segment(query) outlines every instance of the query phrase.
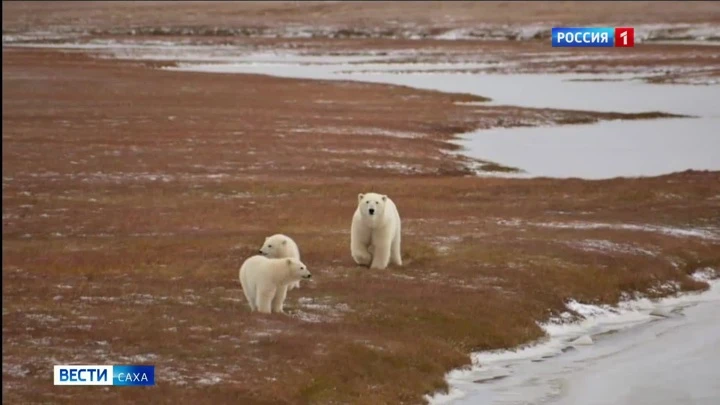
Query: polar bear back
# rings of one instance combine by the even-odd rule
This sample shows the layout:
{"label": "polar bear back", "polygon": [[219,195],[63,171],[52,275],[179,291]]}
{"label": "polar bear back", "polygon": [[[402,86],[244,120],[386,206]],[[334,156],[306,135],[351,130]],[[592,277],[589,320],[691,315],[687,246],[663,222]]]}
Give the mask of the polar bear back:
{"label": "polar bear back", "polygon": [[246,288],[253,289],[260,284],[265,284],[279,286],[287,284],[300,278],[292,275],[291,267],[287,263],[288,259],[268,258],[261,255],[256,255],[247,259],[242,265],[239,271],[239,278],[244,290]]}

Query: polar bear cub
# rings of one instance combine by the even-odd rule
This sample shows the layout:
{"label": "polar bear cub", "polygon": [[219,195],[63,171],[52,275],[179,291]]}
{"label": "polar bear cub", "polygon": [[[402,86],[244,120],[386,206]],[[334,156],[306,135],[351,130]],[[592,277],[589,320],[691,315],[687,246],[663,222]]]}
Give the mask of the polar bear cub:
{"label": "polar bear cub", "polygon": [[299,260],[292,258],[268,258],[261,255],[256,255],[245,260],[239,271],[239,278],[245,295],[252,311],[258,311],[262,313],[283,313],[283,305],[286,297],[287,285],[301,279],[311,279],[311,274],[305,265]]}
{"label": "polar bear cub", "polygon": [[[297,244],[288,236],[281,234],[276,234],[266,238],[262,246],[259,250],[259,253],[269,258],[292,258],[300,260],[300,253]],[[300,287],[300,281],[292,283],[288,286],[288,290]]]}
{"label": "polar bear cub", "polygon": [[352,220],[351,231],[351,253],[357,264],[368,265],[372,268],[379,269],[385,269],[390,262],[402,267],[401,248],[401,220],[395,204],[388,196],[375,193],[360,193],[358,197],[358,205]]}

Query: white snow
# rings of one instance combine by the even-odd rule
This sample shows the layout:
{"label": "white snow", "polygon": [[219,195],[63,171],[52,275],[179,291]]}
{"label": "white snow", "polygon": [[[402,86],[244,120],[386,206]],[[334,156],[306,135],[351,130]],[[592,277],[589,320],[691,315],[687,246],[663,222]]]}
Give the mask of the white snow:
{"label": "white snow", "polygon": [[348,304],[342,303],[333,303],[331,297],[318,298],[302,297],[298,299],[298,305],[300,308],[293,310],[291,316],[299,319],[305,322],[314,323],[331,322],[341,318],[345,313],[353,311]]}
{"label": "white snow", "polygon": [[583,346],[595,344],[591,337],[587,335],[584,335],[580,337],[571,342],[571,346]]}
{"label": "white snow", "polygon": [[22,366],[23,365],[15,364],[3,363],[2,370],[3,368],[3,374],[7,374],[13,377],[20,378],[25,378],[31,371],[27,369]]}
{"label": "white snow", "polygon": [[[505,226],[516,227],[524,225],[549,228],[586,230],[591,229],[611,229],[632,231],[658,233],[669,236],[684,238],[687,237],[694,237],[714,241],[720,240],[720,228],[715,229],[685,228],[648,224],[635,224],[615,223],[593,222],[588,221],[550,222],[529,222],[514,218],[512,219],[496,219],[493,221],[499,225]],[[587,240],[583,242],[578,242],[579,246],[591,247],[596,248],[604,247],[609,248],[613,247],[604,241],[597,241]],[[622,251],[632,248],[628,246],[619,245],[614,247]],[[642,253],[653,254],[650,250]]]}
{"label": "white snow", "polygon": [[585,239],[583,240],[579,240],[575,242],[569,242],[568,245],[587,251],[602,253],[613,253],[638,254],[650,256],[655,256],[656,252],[633,245],[617,243],[606,240]]}
{"label": "white snow", "polygon": [[645,224],[615,224],[595,222],[586,222],[576,221],[574,222],[547,222],[543,223],[531,222],[526,223],[531,226],[564,229],[614,229],[647,232],[660,233],[665,235],[679,237],[694,237],[711,240],[720,240],[720,234],[708,230],[688,228],[682,228]]}
{"label": "white snow", "polygon": [[633,26],[635,31],[635,40],[638,42],[646,42],[650,41],[657,42],[666,41],[674,43],[679,40],[692,41],[696,43],[705,43],[715,45],[720,45],[720,27],[716,24],[641,24]]}
{"label": "white snow", "polygon": [[203,377],[197,380],[197,383],[201,385],[213,385],[218,384],[228,377],[224,374],[214,373],[208,373]]}
{"label": "white snow", "polygon": [[[636,43],[649,42],[659,42],[663,40],[674,43],[680,40],[686,40],[709,45],[720,45],[720,27],[716,24],[684,24],[634,24]],[[433,37],[434,39],[445,40],[494,40],[510,38],[521,40],[527,40],[539,37],[549,42],[550,31],[556,24],[545,24],[539,23],[531,25],[495,25],[479,24],[471,28],[460,28],[449,30]]]}
{"label": "white snow", "polygon": [[712,268],[709,267],[698,270],[692,274],[692,278],[698,281],[703,281],[707,282],[714,279],[718,276],[718,272]]}
{"label": "white snow", "polygon": [[424,134],[415,132],[405,131],[395,131],[383,128],[367,127],[352,127],[350,128],[344,127],[324,126],[326,127],[302,128],[293,128],[288,131],[295,133],[328,134],[345,134],[352,135],[375,136],[383,136],[399,138],[420,138],[424,136]]}

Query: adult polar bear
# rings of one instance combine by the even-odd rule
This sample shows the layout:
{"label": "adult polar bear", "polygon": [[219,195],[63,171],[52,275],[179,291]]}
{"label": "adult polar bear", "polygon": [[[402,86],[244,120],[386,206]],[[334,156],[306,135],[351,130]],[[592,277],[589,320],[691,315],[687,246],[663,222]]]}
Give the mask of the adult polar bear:
{"label": "adult polar bear", "polygon": [[385,269],[390,262],[402,267],[401,250],[401,220],[396,205],[388,196],[375,193],[359,193],[358,198],[358,205],[353,217],[351,228],[351,253],[357,264],[364,265],[370,265],[370,268],[379,269]]}

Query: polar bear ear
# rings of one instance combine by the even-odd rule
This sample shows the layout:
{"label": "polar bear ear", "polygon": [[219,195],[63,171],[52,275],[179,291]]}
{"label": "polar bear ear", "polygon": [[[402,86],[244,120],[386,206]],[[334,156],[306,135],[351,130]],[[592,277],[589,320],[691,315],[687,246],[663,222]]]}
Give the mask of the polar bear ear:
{"label": "polar bear ear", "polygon": [[382,198],[383,201],[386,201],[387,200],[387,196],[385,195],[383,195]]}
{"label": "polar bear ear", "polygon": [[359,193],[358,196],[358,201],[362,201],[362,200],[364,196],[364,194],[363,193]]}
{"label": "polar bear ear", "polygon": [[286,259],[286,262],[288,266],[291,266],[292,263],[291,259],[287,258],[289,259]]}

